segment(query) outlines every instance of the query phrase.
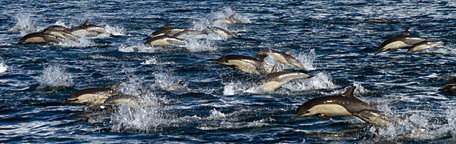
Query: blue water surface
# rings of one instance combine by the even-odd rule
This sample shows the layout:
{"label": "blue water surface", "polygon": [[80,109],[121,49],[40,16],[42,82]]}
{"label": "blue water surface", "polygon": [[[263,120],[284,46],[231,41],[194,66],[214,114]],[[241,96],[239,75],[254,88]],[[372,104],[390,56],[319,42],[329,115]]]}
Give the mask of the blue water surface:
{"label": "blue water surface", "polygon": [[[175,143],[220,143],[358,143],[387,142],[450,143],[455,141],[456,127],[455,98],[453,94],[438,91],[454,73],[456,66],[456,0],[430,1],[309,1],[262,1],[258,0],[238,1],[199,1],[193,0],[173,1],[133,0],[86,1],[72,0],[23,0],[11,1],[0,1],[0,56],[5,65],[0,65],[0,69],[7,67],[7,71],[0,74],[0,142],[5,143]],[[251,88],[260,76],[239,73],[228,67],[212,64],[214,60],[229,54],[256,56],[255,52],[264,49],[289,51],[310,69],[311,79],[292,82],[272,93],[257,93]],[[404,118],[405,124],[381,129],[379,133],[358,119],[350,118],[335,118],[329,121],[313,117],[290,120],[298,106],[312,98],[342,93],[347,86],[357,85],[355,95],[364,101],[378,104],[373,107],[395,116]],[[151,105],[137,109],[121,107],[117,112],[102,116],[82,117],[87,107],[61,104],[69,95],[78,90],[97,87],[107,87],[119,81],[124,81],[121,91],[134,95],[146,95],[142,102]],[[117,37],[84,38],[81,43],[67,42],[54,45],[16,45],[20,37],[55,24],[71,27],[79,25],[86,20],[99,25],[106,25]],[[146,36],[166,23],[176,27],[201,29],[210,26],[219,26],[240,34],[240,37],[222,37],[213,35],[200,39],[189,38],[186,45],[178,47],[147,47],[143,45]],[[407,53],[403,50],[375,55],[379,45],[388,38],[399,34],[409,27],[412,34],[438,41],[445,41],[445,45],[421,52]],[[210,23],[211,19],[230,16],[233,13],[243,23],[231,25]],[[364,20],[373,18],[388,19],[396,22],[370,22]],[[410,124],[416,123],[427,131],[419,132]],[[293,69],[282,65],[280,69]]]}

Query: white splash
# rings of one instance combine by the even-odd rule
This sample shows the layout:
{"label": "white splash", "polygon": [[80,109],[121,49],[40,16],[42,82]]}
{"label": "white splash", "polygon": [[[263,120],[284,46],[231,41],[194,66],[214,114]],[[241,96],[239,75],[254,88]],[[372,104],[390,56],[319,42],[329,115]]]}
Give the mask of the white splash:
{"label": "white splash", "polygon": [[137,45],[127,46],[121,45],[118,50],[121,52],[146,52],[151,53],[159,51],[160,49],[159,47],[147,46],[143,44],[135,44]]}
{"label": "white splash", "polygon": [[115,26],[113,27],[109,25],[106,25],[105,28],[107,32],[114,36],[125,36],[126,34],[126,29],[124,28],[119,26]]}
{"label": "white splash", "polygon": [[143,132],[147,132],[160,130],[161,127],[167,126],[171,124],[173,119],[169,117],[168,119],[169,115],[163,111],[167,108],[161,106],[162,99],[157,98],[154,94],[150,93],[146,95],[142,95],[139,99],[140,107],[138,108],[132,108],[125,105],[119,107],[117,111],[113,114],[111,116],[112,130],[118,132],[128,130],[133,130]]}
{"label": "white splash", "polygon": [[155,84],[156,88],[157,88],[168,91],[188,91],[189,89],[184,83],[183,85],[181,79],[177,77],[172,75],[173,74],[172,72],[167,70],[162,70],[164,71],[159,71],[154,73],[155,79]]}
{"label": "white splash", "polygon": [[[147,93],[148,87],[144,87],[145,83],[146,84],[143,78],[135,76],[130,76],[128,80],[123,82],[120,86],[119,88],[120,92],[121,92],[128,95],[140,95],[144,93]],[[127,71],[126,73],[128,73]]]}
{"label": "white splash", "polygon": [[292,81],[288,83],[283,85],[282,87],[292,91],[303,91],[307,90],[326,89],[333,89],[338,87],[337,85],[332,82],[332,79],[327,73],[321,72],[309,79],[307,79]]}
{"label": "white splash", "polygon": [[314,62],[316,58],[316,56],[315,49],[312,49],[307,53],[302,52],[297,54],[295,58],[299,60],[303,65],[306,69],[310,70],[314,70],[317,68],[314,66]]}
{"label": "white splash", "polygon": [[[215,26],[211,24],[207,18],[201,18],[203,19],[198,19],[198,20],[193,22],[193,26],[192,29],[208,32],[207,34],[203,34],[194,36],[187,36],[181,37],[188,40],[191,39],[197,39],[216,40],[225,40],[230,38],[222,35],[220,35],[207,28],[209,27],[213,27]],[[217,26],[215,27],[219,27],[228,31],[232,31],[225,26]]]}
{"label": "white splash", "polygon": [[[316,50],[312,49],[307,53],[303,52],[298,53],[294,56],[306,69],[310,70],[314,70],[316,69],[313,64],[316,57],[315,51]],[[275,59],[272,55],[273,54],[269,54],[264,60],[263,65],[266,71],[271,71],[274,65],[277,71],[281,71],[285,69],[295,69],[295,68],[281,63],[276,60]]]}
{"label": "white splash", "polygon": [[157,58],[153,57],[151,58],[150,58],[141,63],[143,65],[156,65],[158,62]]}
{"label": "white splash", "polygon": [[242,93],[249,89],[250,86],[245,84],[245,82],[231,82],[227,83],[224,83],[223,94],[224,95],[234,95]]}
{"label": "white splash", "polygon": [[282,71],[287,68],[287,66],[283,64],[282,64],[276,60],[273,56],[269,55],[268,56],[264,58],[264,60],[262,64],[263,64],[263,68],[268,72],[272,72],[272,71],[275,66],[275,71]]}
{"label": "white splash", "polygon": [[106,56],[105,56],[98,54],[95,55],[91,55],[88,57],[92,59],[107,60],[112,61],[116,61],[121,60],[114,57]]}
{"label": "white splash", "polygon": [[[242,23],[250,23],[250,21],[247,17],[243,16],[240,14],[236,13],[229,8],[225,8],[224,10],[217,12],[210,13],[208,17],[200,18],[193,22],[192,30],[193,29],[201,31],[209,32],[208,34],[200,35],[191,38],[196,39],[217,40],[225,40],[231,37],[232,36],[227,36],[218,34],[207,28],[210,27],[218,27],[226,30],[233,33],[237,33],[237,32],[229,28],[223,19],[227,18],[232,15],[235,17],[233,18],[238,20]],[[188,37],[184,38],[188,40]]]}
{"label": "white splash", "polygon": [[195,52],[212,51],[216,51],[217,49],[217,47],[213,46],[212,41],[208,40],[203,40],[195,39],[191,38],[193,39],[187,39],[187,41],[184,47],[191,52]]}
{"label": "white splash", "polygon": [[[407,116],[400,116],[396,115],[396,119],[400,122],[396,125],[391,125],[386,128],[380,128],[378,134],[381,138],[379,139],[392,140],[407,138],[411,138],[420,140],[433,139],[447,137],[449,133],[450,135],[455,136],[456,132],[456,112],[454,112],[454,106],[449,106],[445,112],[445,118],[448,123],[444,124],[440,124],[432,123],[431,120],[432,118],[439,117],[434,114],[438,112],[423,112],[411,114]],[[390,108],[386,108],[385,113],[393,113]],[[370,132],[375,133],[376,129],[374,127],[370,129]],[[385,109],[385,105],[381,110]],[[440,121],[445,121],[444,119]]]}
{"label": "white splash", "polygon": [[369,91],[369,90],[363,87],[361,83],[355,82],[354,82],[353,86],[356,86],[355,92],[354,93],[358,95],[362,95],[368,93]]}
{"label": "white splash", "polygon": [[448,129],[454,138],[456,135],[456,111],[453,110],[456,108],[455,106],[451,106],[447,109],[446,114],[447,117],[446,118],[448,121],[447,129]]}
{"label": "white splash", "polygon": [[230,8],[228,6],[221,11],[211,13],[210,17],[212,21],[213,20],[217,20],[214,23],[215,26],[219,26],[224,25],[223,21],[216,19],[222,19],[227,18],[232,15],[234,16],[234,18],[238,20],[242,23],[251,23],[250,19],[247,16],[237,13]]}
{"label": "white splash", "polygon": [[84,37],[82,37],[78,39],[79,42],[74,41],[70,40],[65,40],[57,44],[59,46],[66,48],[74,48],[87,47],[91,47],[96,46],[96,43]]}
{"label": "white splash", "polygon": [[239,115],[240,115],[251,112],[248,110],[243,110],[230,113],[224,113],[219,111],[215,109],[211,110],[210,115],[206,117],[200,117],[196,116],[192,117],[186,117],[182,118],[183,120],[196,121],[208,121],[196,127],[200,128],[198,129],[207,130],[228,129],[238,129],[242,128],[261,127],[270,125],[270,123],[275,121],[275,119],[271,118],[266,118],[258,120],[246,121],[239,119]]}
{"label": "white splash", "polygon": [[33,15],[29,13],[24,12],[20,12],[14,16],[16,24],[11,28],[8,30],[11,31],[19,32],[22,34],[20,35],[25,35],[26,33],[36,31],[36,26],[34,21],[35,21],[32,17]]}
{"label": "white splash", "polygon": [[65,69],[60,66],[56,65],[50,65],[45,68],[42,75],[39,78],[38,76],[38,80],[42,86],[55,87],[69,87],[74,85],[73,78],[71,74],[66,72]]}
{"label": "white splash", "polygon": [[56,21],[54,25],[58,25],[66,27],[68,27],[65,23],[65,22],[58,20],[60,21]]}
{"label": "white splash", "polygon": [[442,54],[447,54],[456,55],[456,49],[454,47],[456,46],[449,43],[448,43],[443,46],[436,46],[438,47],[431,49],[423,51],[426,52],[435,53]]}
{"label": "white splash", "polygon": [[9,67],[8,67],[2,59],[0,59],[0,73],[3,73],[7,71]]}

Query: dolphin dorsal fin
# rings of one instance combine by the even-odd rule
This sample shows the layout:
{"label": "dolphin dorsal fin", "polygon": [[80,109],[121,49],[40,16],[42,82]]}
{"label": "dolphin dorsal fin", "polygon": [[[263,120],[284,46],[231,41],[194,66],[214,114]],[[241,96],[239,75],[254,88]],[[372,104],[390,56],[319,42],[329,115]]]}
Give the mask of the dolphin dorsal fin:
{"label": "dolphin dorsal fin", "polygon": [[342,95],[342,96],[347,97],[354,97],[354,92],[356,88],[356,86],[351,86],[353,87],[349,87]]}
{"label": "dolphin dorsal fin", "polygon": [[118,81],[120,82],[117,82],[110,87],[111,89],[115,91],[119,91],[120,89],[120,87],[123,82],[122,81]]}
{"label": "dolphin dorsal fin", "polygon": [[284,53],[290,55],[294,52],[290,50],[291,51],[287,51]]}
{"label": "dolphin dorsal fin", "polygon": [[257,58],[259,61],[264,62],[264,59],[269,55],[259,55]]}
{"label": "dolphin dorsal fin", "polygon": [[402,32],[402,35],[409,35],[409,29],[411,28],[408,28]]}
{"label": "dolphin dorsal fin", "polygon": [[89,20],[87,18],[82,25],[89,25]]}

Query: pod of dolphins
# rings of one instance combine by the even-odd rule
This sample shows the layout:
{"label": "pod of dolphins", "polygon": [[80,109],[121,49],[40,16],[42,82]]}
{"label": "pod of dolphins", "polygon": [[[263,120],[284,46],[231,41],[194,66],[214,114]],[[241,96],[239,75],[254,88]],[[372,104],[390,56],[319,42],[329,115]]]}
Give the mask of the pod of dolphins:
{"label": "pod of dolphins", "polygon": [[[260,92],[271,93],[278,89],[288,82],[312,78],[314,76],[304,73],[310,71],[298,59],[293,56],[291,51],[285,52],[269,49],[264,49],[255,53],[259,56],[254,57],[239,55],[224,55],[211,63],[224,66],[228,66],[241,73],[262,76],[254,85]],[[334,117],[350,117],[357,118],[371,125],[378,127],[384,127],[401,124],[401,120],[377,110],[370,105],[355,97],[354,94],[356,87],[352,86],[347,88],[345,92],[339,95],[319,97],[307,101],[299,106],[291,120],[307,117],[318,117],[326,120],[330,120]],[[108,88],[90,88],[77,91],[71,94],[63,104],[69,104],[84,105],[88,107],[90,111],[106,111],[111,112],[121,105],[127,105],[135,109],[141,105],[140,101],[141,95],[135,96],[122,93],[120,89],[122,82],[119,82]],[[53,44],[68,40],[70,41],[79,42],[78,37],[94,37],[104,34],[112,35],[106,30],[105,26],[97,26],[86,21],[77,27],[69,28],[57,25],[52,25],[41,31],[28,34],[21,38],[18,44]],[[233,37],[239,35],[219,27],[208,27],[204,30],[197,30],[189,28],[182,28],[172,27],[167,23],[159,29],[148,35],[144,45],[149,46],[176,46],[186,44],[185,37],[194,37],[198,35],[206,35],[210,33],[214,33],[226,37]],[[408,28],[400,34],[392,37],[386,40],[380,45],[378,51],[374,54],[408,48],[408,52],[415,52],[433,48],[444,44],[444,42],[438,41],[436,42],[429,39],[409,34]],[[293,68],[295,71],[284,70],[282,71],[277,71],[277,63],[271,70],[267,70],[264,66],[265,58],[269,56],[279,63]],[[210,21],[214,23],[235,24],[242,22],[233,15],[223,18],[218,18]],[[438,91],[456,92],[456,78],[454,78]],[[367,19],[364,21],[375,22],[393,22],[395,21],[384,19]]]}
{"label": "pod of dolphins", "polygon": [[409,29],[408,29],[404,31],[399,35],[395,36],[388,39],[381,44],[378,51],[377,50],[376,54],[383,52],[390,51],[396,51],[400,49],[407,48],[409,53],[412,52],[422,51],[424,50],[433,48],[444,44],[445,43],[440,41],[436,42],[432,41],[428,39],[417,36],[411,35],[409,33]]}
{"label": "pod of dolphins", "polygon": [[64,27],[66,26],[56,25],[52,25],[41,31],[33,33],[28,34],[23,37],[19,40],[18,44],[54,44],[62,42],[67,40],[70,41],[79,42],[78,38],[81,37],[95,37],[101,35],[106,34],[110,36],[115,36],[106,30],[106,26],[104,25],[100,26],[92,24],[90,24],[87,19],[84,23],[76,27],[70,28]]}
{"label": "pod of dolphins", "polygon": [[214,33],[220,36],[228,38],[229,37],[234,37],[239,35],[236,33],[230,32],[227,30],[220,27],[208,27],[204,30],[197,30],[189,28],[184,28],[170,27],[169,24],[165,24],[164,26],[148,35],[147,40],[144,44],[147,46],[175,46],[182,45],[186,44],[186,40],[183,38],[190,37],[194,37],[200,35],[207,35],[211,33]]}

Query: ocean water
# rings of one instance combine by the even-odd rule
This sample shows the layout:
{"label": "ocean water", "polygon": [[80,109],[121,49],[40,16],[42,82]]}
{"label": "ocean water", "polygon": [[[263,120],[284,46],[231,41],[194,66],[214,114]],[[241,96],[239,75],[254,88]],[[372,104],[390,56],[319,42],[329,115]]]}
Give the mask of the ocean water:
{"label": "ocean water", "polygon": [[[437,91],[446,83],[448,76],[455,76],[456,60],[456,0],[430,1],[322,1],[261,1],[257,0],[243,1],[169,1],[133,0],[87,1],[71,0],[67,1],[45,0],[40,1],[21,0],[17,1],[0,1],[0,143],[200,143],[377,143],[384,142],[397,143],[454,143],[456,134],[455,94]],[[260,93],[252,89],[259,76],[239,73],[230,68],[212,64],[214,60],[229,54],[254,56],[256,52],[264,49],[289,51],[311,71],[306,73],[316,76],[310,79],[290,82],[273,93]],[[375,108],[397,117],[405,117],[403,125],[381,128],[379,132],[356,118],[335,118],[329,121],[314,117],[290,120],[299,105],[313,98],[342,93],[347,86],[357,85],[355,95],[366,102],[376,103]],[[121,92],[134,95],[142,95],[140,108],[121,107],[116,112],[102,116],[79,117],[87,108],[83,106],[65,105],[61,103],[73,92],[86,88],[107,87],[122,80]],[[107,29],[114,37],[107,35],[90,38],[81,38],[79,43],[69,41],[53,45],[16,45],[21,36],[44,29],[50,25],[77,26],[86,20],[99,25],[106,25]],[[176,27],[204,29],[208,26],[218,26],[240,35],[236,37],[228,37],[212,34],[202,37],[185,38],[188,42],[184,45],[175,47],[144,47],[145,36],[167,23]],[[399,34],[407,28],[415,35],[446,43],[445,45],[421,52],[407,54],[404,50],[374,55],[381,43],[388,38]],[[211,19],[226,17],[233,14],[243,23],[231,25],[210,22]],[[365,22],[369,18],[381,18],[394,20],[398,23]],[[274,61],[267,57],[265,67],[272,68]],[[283,65],[278,65],[280,70],[293,68]],[[416,129],[416,125],[426,130]]]}

